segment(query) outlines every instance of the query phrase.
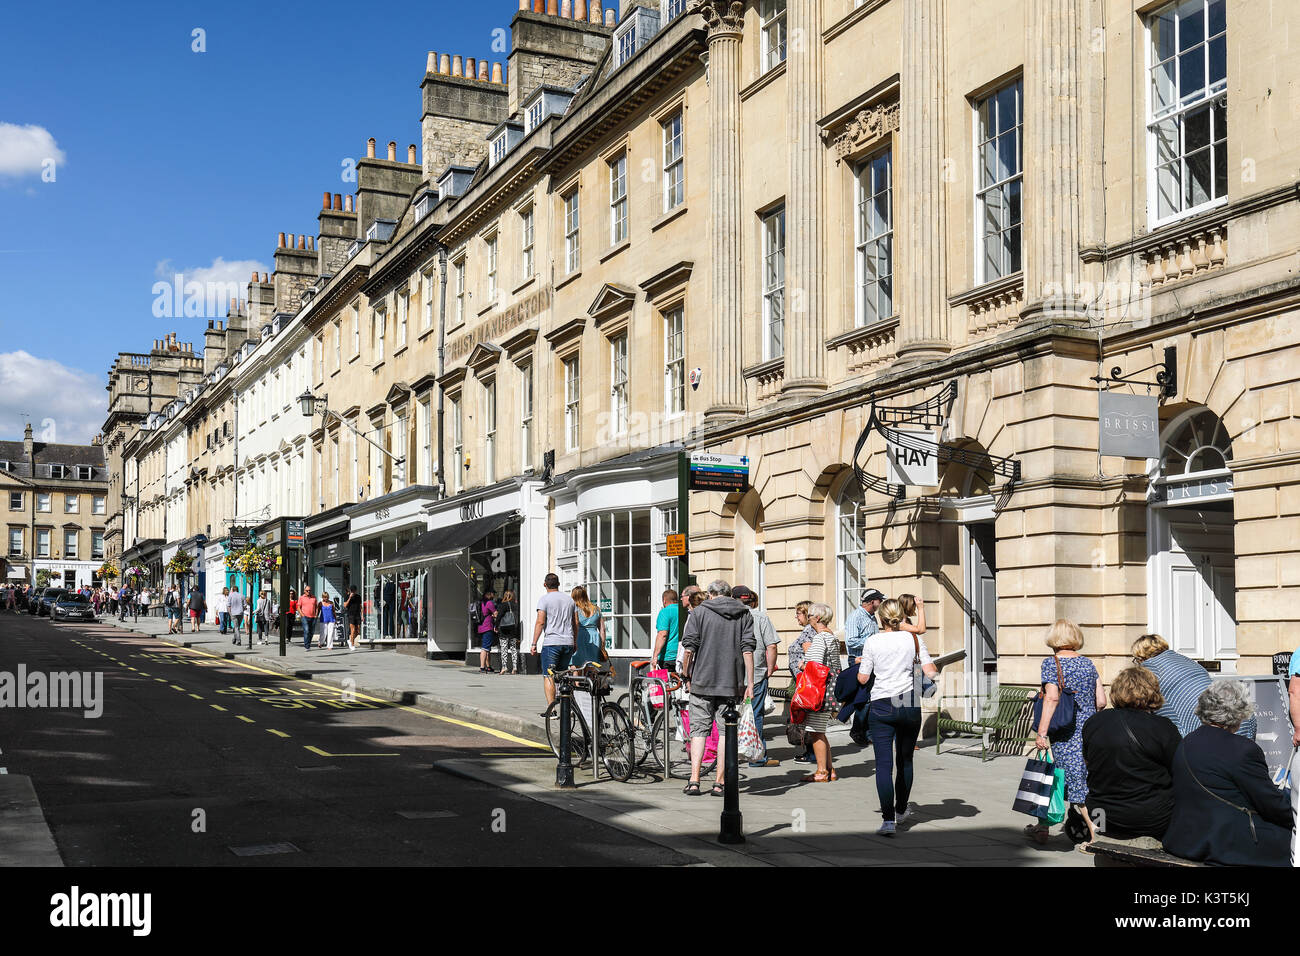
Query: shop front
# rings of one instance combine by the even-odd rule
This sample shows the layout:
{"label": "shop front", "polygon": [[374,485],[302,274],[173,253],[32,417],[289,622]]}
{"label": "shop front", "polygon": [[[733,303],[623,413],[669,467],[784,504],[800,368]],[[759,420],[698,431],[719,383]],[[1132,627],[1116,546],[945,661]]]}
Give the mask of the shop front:
{"label": "shop front", "polygon": [[362,584],[356,571],[360,568],[360,546],[349,538],[350,520],[347,512],[351,505],[343,505],[315,516],[307,521],[305,528],[308,559],[307,580],[317,596],[330,595],[336,603],[341,603],[346,597],[349,585],[361,588]]}
{"label": "shop front", "polygon": [[432,486],[416,485],[399,490],[368,502],[344,509],[349,520],[350,574],[360,568],[360,589],[363,611],[361,640],[372,644],[387,644],[402,652],[423,654],[428,640],[428,629],[425,591],[409,574],[380,570],[393,562],[400,551],[428,529],[425,510],[436,498],[436,490]]}

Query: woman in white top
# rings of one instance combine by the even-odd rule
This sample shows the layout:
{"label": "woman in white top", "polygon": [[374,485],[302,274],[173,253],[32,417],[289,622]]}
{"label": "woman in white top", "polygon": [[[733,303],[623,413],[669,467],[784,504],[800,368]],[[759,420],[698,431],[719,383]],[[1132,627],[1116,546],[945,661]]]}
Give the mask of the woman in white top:
{"label": "woman in white top", "polygon": [[[923,610],[918,609],[918,623],[905,632],[906,616],[899,601],[891,599],[883,603],[878,610],[881,630],[866,639],[858,676],[859,683],[865,684],[875,675],[868,725],[875,755],[875,776],[883,822],[877,834],[893,836],[898,822],[906,819],[912,783],[914,747],[921,728],[921,715],[915,668],[918,659],[925,675],[934,679],[938,671],[917,631],[924,628]],[[897,780],[893,776],[894,748],[897,754]]]}
{"label": "woman in white top", "polygon": [[147,618],[149,613],[150,605],[152,601],[152,594],[148,587],[141,590],[140,599],[140,603],[143,613]]}

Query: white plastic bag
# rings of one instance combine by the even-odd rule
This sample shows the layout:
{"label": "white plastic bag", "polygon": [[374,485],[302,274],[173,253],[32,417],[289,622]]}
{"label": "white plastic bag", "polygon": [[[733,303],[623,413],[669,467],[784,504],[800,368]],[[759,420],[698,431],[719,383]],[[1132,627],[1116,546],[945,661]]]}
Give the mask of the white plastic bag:
{"label": "white plastic bag", "polygon": [[758,762],[764,758],[764,750],[763,743],[759,736],[753,713],[752,699],[746,698],[740,706],[740,717],[737,729],[738,756],[741,760],[749,762]]}

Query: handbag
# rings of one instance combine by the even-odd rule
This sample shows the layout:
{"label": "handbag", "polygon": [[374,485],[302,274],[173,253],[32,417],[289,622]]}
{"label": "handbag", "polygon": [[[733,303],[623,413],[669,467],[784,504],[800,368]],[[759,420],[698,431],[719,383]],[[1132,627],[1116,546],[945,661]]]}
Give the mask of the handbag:
{"label": "handbag", "polygon": [[514,609],[513,603],[506,604],[506,609],[501,618],[499,625],[501,629],[512,628],[517,625],[517,620]]}
{"label": "handbag", "polygon": [[926,676],[921,668],[919,653],[919,638],[916,633],[912,633],[914,644],[915,653],[914,660],[914,688],[915,686],[915,675],[919,670],[921,677],[921,696],[924,698],[929,698],[933,696],[937,688],[937,683]]}
{"label": "handbag", "polygon": [[758,733],[756,722],[753,713],[752,698],[746,698],[739,707],[740,717],[737,730],[738,750],[739,758],[752,763],[763,759],[765,751],[762,741]]}
{"label": "handbag", "polygon": [[1092,838],[1091,832],[1087,822],[1083,815],[1074,805],[1070,805],[1065,821],[1064,831],[1068,838],[1076,845],[1090,842]]}
{"label": "handbag", "polygon": [[[1073,733],[1076,721],[1076,704],[1073,691],[1066,688],[1063,682],[1063,674],[1058,654],[1054,655],[1057,677],[1057,686],[1061,692],[1047,731],[1049,738],[1063,739],[1070,737]],[[1034,730],[1041,726],[1042,713],[1046,698],[1045,689],[1040,689],[1034,700],[1032,708]]]}

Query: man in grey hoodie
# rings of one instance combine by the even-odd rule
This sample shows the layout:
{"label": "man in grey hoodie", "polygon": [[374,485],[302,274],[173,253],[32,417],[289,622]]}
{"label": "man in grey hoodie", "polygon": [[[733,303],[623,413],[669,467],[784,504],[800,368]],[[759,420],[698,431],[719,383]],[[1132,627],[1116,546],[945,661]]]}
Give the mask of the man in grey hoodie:
{"label": "man in grey hoodie", "polygon": [[[691,777],[683,792],[689,795],[700,795],[699,778],[707,739],[716,715],[723,705],[750,697],[753,693],[755,637],[752,618],[746,605],[732,597],[730,584],[722,580],[716,580],[707,587],[708,598],[692,612],[684,629],[681,641],[684,648],[683,669],[689,694],[689,710],[691,745]],[[725,759],[717,759],[716,782],[711,792],[717,796],[722,796],[725,771]]]}

